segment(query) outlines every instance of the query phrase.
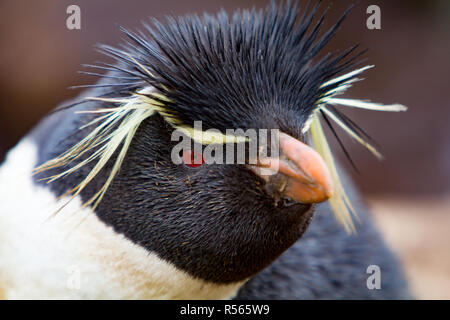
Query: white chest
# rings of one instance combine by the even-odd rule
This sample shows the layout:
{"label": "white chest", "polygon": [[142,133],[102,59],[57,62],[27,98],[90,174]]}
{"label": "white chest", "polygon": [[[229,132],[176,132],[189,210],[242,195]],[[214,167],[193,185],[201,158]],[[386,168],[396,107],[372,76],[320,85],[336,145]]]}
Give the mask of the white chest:
{"label": "white chest", "polygon": [[5,162],[0,169],[0,298],[81,299],[226,299],[235,295],[242,283],[227,285],[217,285],[194,278],[153,254],[136,245],[101,222],[90,208],[81,209],[81,199],[75,199],[53,218],[52,215],[61,205],[67,202],[67,198],[58,200],[49,189],[32,184],[31,172],[36,160],[36,147],[32,142],[24,140],[10,152]]}

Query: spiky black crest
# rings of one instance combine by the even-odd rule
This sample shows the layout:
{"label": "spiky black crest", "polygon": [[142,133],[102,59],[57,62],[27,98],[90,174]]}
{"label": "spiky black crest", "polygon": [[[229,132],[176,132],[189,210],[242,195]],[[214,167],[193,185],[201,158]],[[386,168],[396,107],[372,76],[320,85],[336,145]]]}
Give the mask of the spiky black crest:
{"label": "spiky black crest", "polygon": [[[322,84],[337,74],[352,66],[356,57],[343,61],[353,52],[355,46],[336,56],[327,55],[315,62],[316,55],[328,42],[340,25],[348,12],[331,28],[319,38],[318,34],[327,10],[313,23],[319,9],[320,2],[311,8],[310,4],[300,13],[296,3],[288,2],[285,6],[272,4],[264,10],[239,11],[231,17],[222,11],[215,17],[206,14],[202,17],[192,16],[176,19],[169,17],[164,25],[155,19],[153,28],[146,25],[149,36],[122,29],[130,39],[121,50],[103,45],[100,50],[121,62],[120,67],[106,64],[103,68],[118,72],[119,82],[110,84],[116,97],[118,91],[134,91],[149,84],[159,90],[169,101],[163,101],[168,111],[184,124],[189,124],[202,119],[204,128],[215,128],[221,130],[232,128],[279,127],[272,115],[266,123],[255,123],[255,113],[263,117],[266,110],[273,112],[274,108],[291,109],[303,122],[310,115],[318,99],[334,87],[321,88]],[[338,82],[332,85],[337,87],[342,83]],[[143,65],[150,73],[143,70]]]}

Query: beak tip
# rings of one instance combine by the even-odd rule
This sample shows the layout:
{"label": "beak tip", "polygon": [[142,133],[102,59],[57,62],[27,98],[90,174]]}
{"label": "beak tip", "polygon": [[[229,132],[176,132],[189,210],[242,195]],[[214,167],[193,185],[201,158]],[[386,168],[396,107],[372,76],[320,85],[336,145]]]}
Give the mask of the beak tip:
{"label": "beak tip", "polygon": [[[282,174],[287,180],[283,193],[283,195],[297,202],[308,204],[324,202],[333,196],[334,189],[332,176],[327,166],[322,158],[314,149],[302,142],[284,133],[280,133],[280,149],[286,160],[282,158],[270,159],[265,166],[263,160],[259,164],[260,168],[266,166],[275,170],[272,171],[277,174]],[[266,181],[272,180],[266,177]]]}

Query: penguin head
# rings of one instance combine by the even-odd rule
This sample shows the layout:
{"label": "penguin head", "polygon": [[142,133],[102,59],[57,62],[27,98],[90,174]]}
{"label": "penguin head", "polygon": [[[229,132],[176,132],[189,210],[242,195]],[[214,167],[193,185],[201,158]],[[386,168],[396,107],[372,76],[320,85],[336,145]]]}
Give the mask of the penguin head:
{"label": "penguin head", "polygon": [[[340,184],[318,117],[327,114],[350,133],[360,137],[340,112],[326,104],[339,104],[335,95],[346,90],[367,67],[342,74],[355,65],[359,55],[353,47],[337,55],[326,55],[319,59],[317,55],[337,30],[345,15],[329,30],[318,36],[324,15],[316,23],[312,22],[320,5],[299,12],[296,5],[290,3],[283,7],[273,4],[264,10],[242,11],[230,16],[223,12],[215,16],[169,18],[163,23],[154,20],[152,28],[146,26],[146,34],[123,30],[129,39],[120,49],[102,45],[101,51],[117,60],[115,64],[105,64],[91,67],[109,71],[98,85],[84,96],[90,96],[80,106],[67,138],[57,144],[48,160],[38,168],[39,175],[50,175],[50,186],[61,195],[68,192],[81,197],[86,204],[91,206],[101,220],[132,241],[195,277],[218,283],[230,283],[245,280],[263,269],[302,236],[311,221],[315,204],[329,199],[331,205],[344,225],[349,225],[349,204]],[[269,132],[267,157],[252,156],[250,149],[252,139],[260,140],[262,132]],[[227,149],[236,151],[242,143],[244,147],[243,162],[226,163]],[[224,163],[209,162],[207,155],[218,160],[222,149]],[[360,100],[340,101],[342,105],[361,104]],[[235,132],[239,129],[257,134],[251,137]],[[180,140],[190,141],[180,148]],[[370,105],[379,109],[392,106]]]}

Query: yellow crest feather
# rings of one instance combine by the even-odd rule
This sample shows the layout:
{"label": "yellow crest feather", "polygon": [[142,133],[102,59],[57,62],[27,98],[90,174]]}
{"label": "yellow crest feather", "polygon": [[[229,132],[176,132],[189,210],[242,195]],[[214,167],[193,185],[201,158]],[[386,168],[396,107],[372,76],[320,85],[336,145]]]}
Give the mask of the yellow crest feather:
{"label": "yellow crest feather", "polygon": [[356,141],[365,147],[380,160],[383,158],[380,152],[373,146],[365,140],[335,114],[325,106],[328,104],[379,111],[388,111],[395,112],[408,110],[405,106],[399,104],[387,105],[379,104],[361,100],[353,99],[335,98],[335,96],[341,94],[351,87],[353,83],[359,80],[355,76],[375,66],[371,65],[353,71],[326,82],[320,87],[323,88],[332,85],[338,82],[343,82],[339,86],[330,90],[321,98],[316,103],[317,106],[301,131],[304,133],[309,132],[316,150],[322,157],[326,163],[331,173],[335,190],[333,195],[328,201],[334,213],[337,220],[346,230],[349,233],[355,232],[355,227],[351,216],[358,217],[350,202],[341,183],[331,150],[330,149],[320,121],[320,114],[322,112],[337,124]]}

